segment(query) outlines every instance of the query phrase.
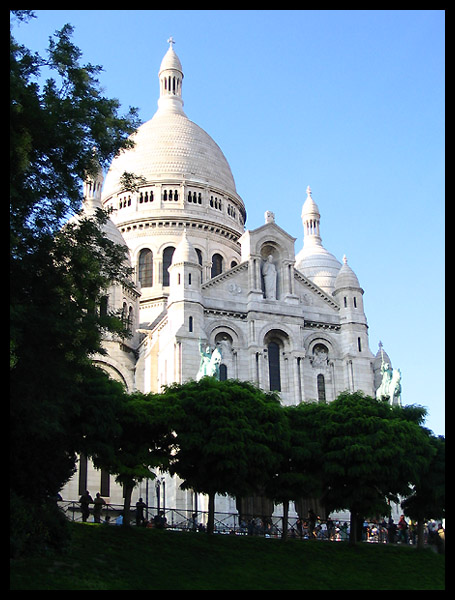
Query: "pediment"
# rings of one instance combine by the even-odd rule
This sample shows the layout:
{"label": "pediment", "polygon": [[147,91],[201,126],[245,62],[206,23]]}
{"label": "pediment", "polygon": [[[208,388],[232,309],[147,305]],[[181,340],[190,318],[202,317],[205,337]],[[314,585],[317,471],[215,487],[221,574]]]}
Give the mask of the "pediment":
{"label": "pediment", "polygon": [[340,307],[337,301],[330,295],[297,270],[294,270],[295,292],[300,298],[302,304],[310,306],[314,305],[325,306],[330,306],[331,309],[338,311]]}
{"label": "pediment", "polygon": [[204,296],[208,297],[212,296],[221,297],[227,302],[231,301],[236,302],[247,299],[248,291],[248,263],[244,262],[220,274],[201,285],[201,291]]}
{"label": "pediment", "polygon": [[263,252],[263,248],[267,246],[271,246],[275,247],[279,256],[283,259],[294,260],[295,256],[294,246],[296,239],[289,234],[274,222],[269,222],[254,230],[249,230],[244,233],[239,240],[241,247],[242,261],[247,261],[250,256],[264,256]]}

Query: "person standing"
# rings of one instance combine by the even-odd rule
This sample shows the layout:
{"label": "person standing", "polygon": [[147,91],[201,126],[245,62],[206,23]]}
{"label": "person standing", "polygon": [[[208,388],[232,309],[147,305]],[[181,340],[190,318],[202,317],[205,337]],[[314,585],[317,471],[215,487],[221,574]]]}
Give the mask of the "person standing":
{"label": "person standing", "polygon": [[82,519],[83,522],[86,522],[90,514],[89,505],[89,504],[93,503],[93,500],[88,490],[85,491],[85,492],[80,498],[79,502],[81,507]]}
{"label": "person standing", "polygon": [[100,523],[101,521],[101,513],[102,507],[106,505],[106,504],[105,500],[101,497],[99,492],[98,492],[94,501],[94,508],[93,512],[94,516],[94,522],[96,523]]}
{"label": "person standing", "polygon": [[144,522],[144,508],[146,508],[146,504],[144,503],[142,498],[139,498],[138,502],[136,504],[136,525],[139,526]]}

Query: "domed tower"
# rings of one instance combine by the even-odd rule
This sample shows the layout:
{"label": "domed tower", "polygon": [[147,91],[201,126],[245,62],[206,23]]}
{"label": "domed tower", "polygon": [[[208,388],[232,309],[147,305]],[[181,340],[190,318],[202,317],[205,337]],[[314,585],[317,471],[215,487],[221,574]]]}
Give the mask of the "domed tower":
{"label": "domed tower", "polygon": [[[114,159],[106,177],[103,193],[103,206],[113,208],[112,218],[122,234],[130,250],[137,281],[141,288],[141,322],[151,322],[165,309],[170,290],[169,268],[172,263],[173,253],[180,241],[184,230],[197,255],[203,283],[240,262],[240,247],[238,240],[243,233],[246,216],[245,206],[237,191],[230,167],[220,148],[206,132],[188,118],[183,109],[182,85],[184,76],[181,63],[173,48],[174,41],[170,37],[170,46],[163,59],[159,71],[160,93],[157,110],[153,118],[142,125],[132,136],[135,146]],[[121,177],[124,172],[131,173],[140,178],[140,186],[133,192],[122,189]]]}
{"label": "domed tower", "polygon": [[368,326],[364,310],[363,297],[364,292],[359,283],[357,276],[348,264],[346,256],[344,256],[342,266],[336,278],[333,295],[340,307],[340,326],[341,350],[347,361],[348,388],[352,390],[361,389],[370,394],[374,393],[371,369],[373,355],[369,349]]}
{"label": "domed tower", "polygon": [[[111,333],[104,333],[102,344],[107,353],[93,356],[93,362],[102,368],[114,379],[123,383],[130,393],[135,389],[134,375],[135,363],[135,351],[138,341],[137,331],[139,315],[139,292],[132,281],[130,285],[124,285],[118,282],[112,282],[101,299],[100,305],[98,309],[101,313],[118,315],[122,319],[124,326],[129,332],[129,337],[120,337]],[[103,175],[100,167],[95,176],[87,176],[83,185],[83,211],[81,216],[93,217],[98,209],[102,209],[101,200],[101,191],[103,183]],[[102,227],[104,235],[115,244],[126,247],[125,241],[112,220],[108,218]],[[131,268],[131,262],[128,252],[126,252],[126,266]],[[81,217],[74,217],[75,221]]]}
{"label": "domed tower", "polygon": [[329,252],[323,247],[320,232],[320,215],[318,207],[312,197],[311,187],[307,186],[307,197],[303,206],[301,215],[304,232],[304,245],[302,250],[297,254],[295,267],[307,277],[327,293],[332,294],[334,290],[335,282],[338,272],[341,267],[341,263]]}

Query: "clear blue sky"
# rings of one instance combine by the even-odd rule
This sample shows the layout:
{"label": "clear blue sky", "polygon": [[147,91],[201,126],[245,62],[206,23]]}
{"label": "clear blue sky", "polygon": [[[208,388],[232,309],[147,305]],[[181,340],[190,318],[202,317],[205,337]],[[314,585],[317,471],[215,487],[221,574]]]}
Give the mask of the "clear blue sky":
{"label": "clear blue sky", "polygon": [[212,136],[226,155],[248,214],[247,229],[263,225],[265,209],[275,211],[276,223],[296,238],[296,253],[302,248],[303,232],[300,215],[308,184],[321,211],[321,232],[324,246],[340,260],[345,253],[363,288],[372,353],[376,353],[381,339],[394,365],[402,370],[403,403],[425,405],[430,413],[425,424],[437,434],[444,434],[444,186],[445,180],[444,157],[445,15],[443,11],[260,10],[256,11],[38,10],[36,20],[13,27],[16,39],[42,54],[51,34],[68,22],[75,27],[74,41],[83,52],[82,61],[104,66],[100,79],[107,96],[118,98],[125,109],[136,105],[144,122],[152,117],[157,107],[159,65],[168,47],[166,40],[172,35],[184,72],[183,93],[185,113]]}

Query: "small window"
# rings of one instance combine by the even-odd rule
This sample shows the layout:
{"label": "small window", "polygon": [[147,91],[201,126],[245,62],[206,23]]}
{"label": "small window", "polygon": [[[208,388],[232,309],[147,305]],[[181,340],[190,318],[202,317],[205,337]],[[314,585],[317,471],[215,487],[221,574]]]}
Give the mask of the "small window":
{"label": "small window", "polygon": [[193,317],[191,316],[189,316],[189,332],[193,332]]}
{"label": "small window", "polygon": [[358,351],[361,352],[362,352],[361,338],[359,336],[358,338]]}
{"label": "small window", "polygon": [[219,375],[220,381],[224,381],[227,380],[227,366],[224,364],[220,364],[219,373]]}
{"label": "small window", "polygon": [[221,255],[216,253],[212,256],[212,260],[211,275],[212,278],[222,273],[223,269],[223,259]]}
{"label": "small window", "polygon": [[270,388],[271,391],[281,391],[280,364],[280,350],[279,345],[275,342],[270,342],[268,345],[269,378]]}
{"label": "small window", "polygon": [[140,283],[142,287],[151,287],[153,284],[153,255],[151,250],[146,248],[142,250],[139,255],[139,263],[138,278]]}
{"label": "small window", "polygon": [[109,497],[110,495],[110,476],[109,472],[104,469],[101,469],[100,488],[100,495],[104,497]]}
{"label": "small window", "polygon": [[134,315],[133,308],[131,305],[129,308],[128,316],[128,320],[127,327],[129,332],[132,333],[133,327],[133,317]]}
{"label": "small window", "polygon": [[163,253],[163,286],[169,286],[169,278],[170,278],[168,270],[172,263],[172,259],[175,249],[174,247],[167,247]]}
{"label": "small window", "polygon": [[319,403],[326,403],[325,379],[323,374],[319,374],[317,377],[317,383],[318,399]]}

